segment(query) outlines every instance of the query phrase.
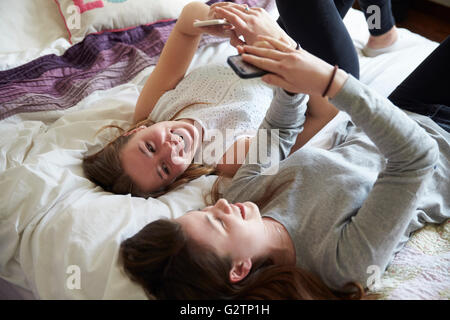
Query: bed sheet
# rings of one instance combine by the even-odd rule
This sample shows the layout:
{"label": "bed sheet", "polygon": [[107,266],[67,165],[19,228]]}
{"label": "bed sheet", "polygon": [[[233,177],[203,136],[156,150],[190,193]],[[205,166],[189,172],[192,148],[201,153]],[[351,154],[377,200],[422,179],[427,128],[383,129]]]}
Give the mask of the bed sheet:
{"label": "bed sheet", "polygon": [[[133,111],[139,93],[153,67],[146,69],[129,83],[108,90],[95,92],[69,110],[21,114],[5,119],[0,127],[1,160],[0,169],[3,173],[0,178],[2,222],[0,226],[2,260],[0,264],[2,277],[24,288],[30,288],[36,297],[43,299],[73,298],[78,299],[88,299],[145,298],[145,294],[128,281],[116,264],[118,245],[126,238],[132,235],[149,222],[160,217],[177,217],[191,208],[204,206],[203,194],[211,187],[215,177],[203,177],[178,190],[157,199],[143,199],[106,193],[84,178],[80,165],[83,154],[88,151],[92,152],[111,138],[116,132],[108,132],[95,136],[97,130],[110,122],[125,127],[131,123]],[[235,54],[235,49],[223,43],[219,45],[199,49],[190,68],[210,63],[222,63],[222,54],[228,55]],[[81,271],[81,290],[70,290],[66,288],[67,268],[72,265],[79,266]],[[55,252],[64,252],[64,256],[54,256]],[[53,275],[49,282],[48,273]]]}
{"label": "bed sheet", "polygon": [[[138,95],[153,67],[148,67],[128,83],[107,90],[94,92],[73,107],[64,111],[53,111],[19,114],[0,122],[0,215],[0,277],[22,289],[29,290],[37,299],[146,299],[143,290],[128,279],[118,264],[118,248],[121,242],[138,231],[149,222],[162,217],[178,217],[188,210],[204,205],[203,195],[209,190],[216,177],[202,177],[158,199],[143,199],[106,193],[84,178],[80,165],[83,154],[88,150],[93,152],[112,136],[114,132],[107,132],[95,137],[95,132],[104,125],[112,122],[119,125],[129,124]],[[430,299],[449,298],[449,224],[417,232],[401,254],[405,255],[400,259],[396,258],[382,279],[383,287],[378,289],[385,299],[421,298]],[[389,94],[438,44],[414,34],[408,35],[417,39],[417,46],[375,58],[360,57],[361,69],[361,80],[385,95]],[[236,51],[226,43],[219,43],[199,49],[189,69],[209,63],[225,63],[225,58]],[[368,34],[362,13],[352,9],[344,20],[358,49],[364,44]],[[348,118],[341,113],[313,138],[310,144],[325,147],[334,126]],[[27,54],[11,54],[11,60],[18,66],[43,53],[33,49]],[[66,47],[57,45],[65,40],[57,37],[47,47],[61,54]],[[415,268],[414,257],[424,262],[420,269]],[[408,284],[409,280],[417,282],[415,286]],[[401,270],[409,270],[408,277]],[[429,273],[436,277],[430,279]],[[425,254],[429,259],[423,260]]]}

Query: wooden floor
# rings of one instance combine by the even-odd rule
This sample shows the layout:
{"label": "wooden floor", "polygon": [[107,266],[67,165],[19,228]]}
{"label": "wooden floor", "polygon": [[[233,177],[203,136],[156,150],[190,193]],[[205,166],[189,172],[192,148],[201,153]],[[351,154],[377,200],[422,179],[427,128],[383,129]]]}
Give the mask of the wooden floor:
{"label": "wooden floor", "polygon": [[[441,42],[450,35],[450,8],[442,6],[426,0],[411,0],[409,9],[407,10],[405,15],[399,16],[404,19],[396,19],[396,23],[397,27],[406,28],[427,38],[434,41]],[[354,8],[358,8],[358,4],[355,4]]]}
{"label": "wooden floor", "polygon": [[450,35],[450,8],[441,6],[433,3],[422,1],[413,1],[412,6],[413,7],[408,10],[406,19],[397,23],[398,27],[406,28],[414,32],[424,36],[434,41],[441,42],[448,36]]}

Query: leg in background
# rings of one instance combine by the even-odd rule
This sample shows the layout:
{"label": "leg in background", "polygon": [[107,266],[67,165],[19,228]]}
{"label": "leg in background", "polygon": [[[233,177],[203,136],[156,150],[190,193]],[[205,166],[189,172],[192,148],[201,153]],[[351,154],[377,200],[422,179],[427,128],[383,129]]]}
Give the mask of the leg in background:
{"label": "leg in background", "polygon": [[367,56],[375,56],[384,52],[371,51],[370,49],[383,49],[391,46],[398,40],[398,34],[393,15],[392,10],[391,0],[359,0],[359,5],[365,16],[370,34],[369,39],[363,51]]}
{"label": "leg in background", "polygon": [[[395,25],[395,21],[392,13],[392,9],[391,0],[358,0],[360,6],[368,22],[372,22],[374,16],[372,16],[378,12],[380,13],[379,20],[381,24],[372,26],[372,23],[369,24],[369,31],[372,36],[380,36],[390,31]],[[371,6],[376,6],[377,8],[375,11]]]}
{"label": "leg in background", "polygon": [[[299,1],[277,0],[277,7],[280,14],[279,24],[293,39],[299,42],[302,48],[331,64],[337,66],[359,79],[359,60],[352,40],[343,22],[342,18],[353,4],[353,0],[303,0]],[[338,111],[327,99],[320,96],[310,96],[303,132],[298,135],[296,142],[292,148],[291,153],[303,146],[306,142],[335,117]]]}
{"label": "leg in background", "polygon": [[[353,75],[354,77],[359,78],[359,62],[357,53],[350,36],[342,20],[340,13],[346,11],[341,8],[338,9],[333,0],[304,0],[300,1],[276,0],[277,6],[280,16],[278,22],[283,29],[295,40],[299,42],[302,48],[333,65],[337,64],[340,68]],[[350,8],[353,1],[341,0],[338,3]]]}
{"label": "leg in background", "polygon": [[345,16],[349,10],[352,6],[355,0],[333,0],[336,8],[338,11],[342,19],[344,19]]}
{"label": "leg in background", "polygon": [[450,36],[445,40],[397,87],[388,97],[394,104],[403,109],[424,115],[429,117],[449,133],[450,131],[450,93],[448,83],[448,77],[450,73]]}

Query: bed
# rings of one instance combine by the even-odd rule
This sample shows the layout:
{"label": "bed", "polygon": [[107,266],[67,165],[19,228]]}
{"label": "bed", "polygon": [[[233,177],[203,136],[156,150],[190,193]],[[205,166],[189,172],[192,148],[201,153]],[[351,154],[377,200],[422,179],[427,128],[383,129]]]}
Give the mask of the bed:
{"label": "bed", "polygon": [[[67,21],[62,18],[62,1],[35,1],[21,0],[0,4],[0,259],[0,299],[147,299],[145,292],[124,274],[118,262],[118,248],[123,240],[133,235],[149,222],[162,217],[178,217],[188,210],[204,206],[203,195],[208,192],[215,180],[215,176],[202,177],[157,199],[145,199],[107,193],[86,179],[81,168],[82,157],[87,152],[93,152],[107,142],[114,133],[108,131],[96,136],[96,131],[104,125],[113,123],[124,127],[131,124],[134,106],[141,90],[157,59],[154,46],[162,45],[184,1],[172,1],[172,11],[150,19],[142,26],[122,28],[118,32],[93,30],[89,36],[77,38],[68,33]],[[371,286],[371,291],[380,294],[380,299],[450,299],[450,226],[448,222],[440,225],[429,225],[414,234],[403,250],[398,253],[382,277]],[[361,67],[361,80],[386,96],[436,47],[437,43],[403,29],[404,34],[413,40],[414,45],[399,51],[368,59],[359,52],[369,36],[362,12],[351,9],[344,21],[358,50]],[[235,53],[235,49],[226,42],[211,37],[204,39],[189,69],[212,63],[225,64],[226,57]],[[341,112],[307,144],[325,148],[334,127],[348,118]],[[276,8],[270,0],[248,0],[251,6],[258,4],[277,16]],[[157,31],[159,37],[152,47],[141,39]],[[89,49],[93,63],[88,64],[76,59]]]}

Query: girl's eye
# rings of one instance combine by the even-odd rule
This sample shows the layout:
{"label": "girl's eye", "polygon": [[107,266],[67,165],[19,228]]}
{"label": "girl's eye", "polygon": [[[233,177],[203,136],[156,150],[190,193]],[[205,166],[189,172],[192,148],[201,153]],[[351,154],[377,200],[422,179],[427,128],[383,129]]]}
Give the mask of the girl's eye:
{"label": "girl's eye", "polygon": [[163,171],[168,175],[170,174],[170,172],[168,168],[164,163],[162,166]]}
{"label": "girl's eye", "polygon": [[145,144],[147,149],[151,152],[154,153],[155,151],[155,150],[151,144],[147,142]]}
{"label": "girl's eye", "polygon": [[222,227],[225,228],[225,226],[223,220],[222,220],[218,218],[216,218],[217,221],[221,223]]}

